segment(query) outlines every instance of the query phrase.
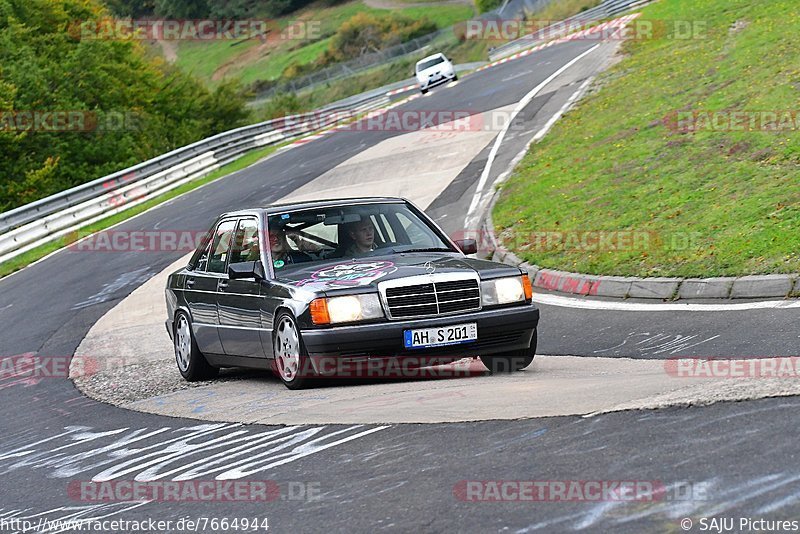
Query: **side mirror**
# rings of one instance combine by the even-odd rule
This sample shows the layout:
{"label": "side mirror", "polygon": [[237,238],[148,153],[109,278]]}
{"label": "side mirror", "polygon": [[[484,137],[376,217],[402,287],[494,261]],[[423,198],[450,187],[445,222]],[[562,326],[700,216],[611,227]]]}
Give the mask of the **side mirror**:
{"label": "side mirror", "polygon": [[465,255],[474,254],[478,253],[477,243],[475,239],[464,239],[462,240],[456,240],[455,242],[458,247]]}
{"label": "side mirror", "polygon": [[230,280],[254,278],[257,282],[266,279],[266,276],[263,265],[261,261],[248,261],[246,262],[242,262],[229,264],[228,269],[228,275]]}

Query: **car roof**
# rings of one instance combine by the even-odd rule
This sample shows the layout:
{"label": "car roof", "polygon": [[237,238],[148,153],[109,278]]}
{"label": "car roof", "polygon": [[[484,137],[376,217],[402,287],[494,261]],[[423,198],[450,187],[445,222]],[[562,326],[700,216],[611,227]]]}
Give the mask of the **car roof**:
{"label": "car roof", "polygon": [[433,59],[439,57],[444,57],[444,54],[440,52],[440,53],[433,54],[422,59],[417,62],[417,64],[424,62],[428,60]]}
{"label": "car roof", "polygon": [[257,208],[253,208],[233,211],[222,214],[221,217],[252,215],[262,213],[271,214],[279,212],[294,211],[296,210],[344,206],[355,204],[399,203],[409,202],[405,199],[400,197],[353,197],[351,198],[344,198],[320,200],[279,203]]}

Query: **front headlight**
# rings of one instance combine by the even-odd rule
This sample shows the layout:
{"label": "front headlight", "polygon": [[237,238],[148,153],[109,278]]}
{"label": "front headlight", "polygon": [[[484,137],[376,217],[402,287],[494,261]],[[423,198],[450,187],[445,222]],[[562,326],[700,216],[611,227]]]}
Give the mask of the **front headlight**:
{"label": "front headlight", "polygon": [[481,282],[482,306],[500,305],[518,302],[523,302],[531,298],[531,287],[527,275],[509,277]]}
{"label": "front headlight", "polygon": [[310,305],[312,322],[317,325],[336,323],[345,323],[385,317],[377,294],[365,294],[363,295],[351,295],[338,297],[314,299]]}

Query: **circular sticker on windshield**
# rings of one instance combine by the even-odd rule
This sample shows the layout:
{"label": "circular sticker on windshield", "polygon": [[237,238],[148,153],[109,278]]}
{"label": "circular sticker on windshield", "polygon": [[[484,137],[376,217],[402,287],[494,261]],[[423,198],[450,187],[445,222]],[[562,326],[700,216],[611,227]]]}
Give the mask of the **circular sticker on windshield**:
{"label": "circular sticker on windshield", "polygon": [[273,264],[275,268],[282,268],[285,264],[286,263],[282,260],[275,260]]}

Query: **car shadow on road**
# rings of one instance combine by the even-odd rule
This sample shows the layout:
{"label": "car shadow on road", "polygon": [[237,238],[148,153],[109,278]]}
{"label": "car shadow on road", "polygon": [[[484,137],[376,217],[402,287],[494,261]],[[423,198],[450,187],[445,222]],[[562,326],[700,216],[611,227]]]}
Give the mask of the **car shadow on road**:
{"label": "car shadow on road", "polygon": [[[366,386],[380,384],[391,384],[432,381],[433,382],[490,376],[491,374],[478,358],[466,358],[456,362],[440,365],[415,368],[408,368],[390,365],[382,367],[372,366],[357,372],[336,374],[317,378],[311,383],[314,389],[335,388],[350,386]],[[226,368],[221,370],[218,380],[260,380],[271,384],[282,382],[275,371],[238,368]]]}

